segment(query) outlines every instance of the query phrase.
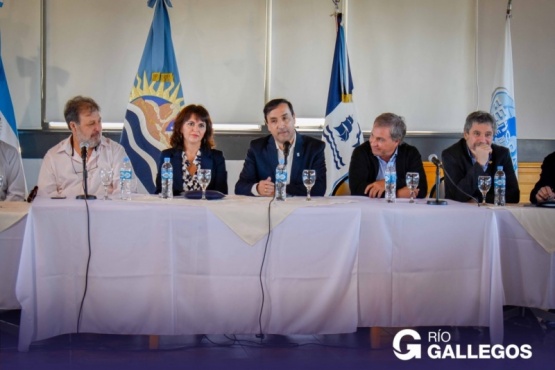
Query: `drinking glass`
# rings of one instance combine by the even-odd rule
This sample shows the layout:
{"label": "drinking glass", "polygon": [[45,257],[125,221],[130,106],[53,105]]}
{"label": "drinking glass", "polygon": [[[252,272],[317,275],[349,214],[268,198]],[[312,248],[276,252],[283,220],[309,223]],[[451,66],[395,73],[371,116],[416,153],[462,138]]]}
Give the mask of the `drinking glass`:
{"label": "drinking glass", "polygon": [[478,179],[478,186],[483,196],[482,205],[486,205],[486,195],[490,188],[491,184],[491,176],[479,176]]}
{"label": "drinking glass", "polygon": [[104,188],[104,196],[103,200],[110,200],[112,199],[108,197],[107,188],[108,186],[112,184],[113,178],[113,169],[111,168],[101,168],[100,171],[101,182]]}
{"label": "drinking glass", "polygon": [[202,196],[201,200],[206,200],[206,189],[211,180],[211,170],[209,169],[199,169],[197,172],[197,179],[202,188]]}
{"label": "drinking glass", "polygon": [[307,189],[307,194],[306,201],[311,201],[311,197],[310,192],[311,194],[311,189],[314,185],[316,180],[316,170],[306,169],[303,172],[302,176],[304,185]]}
{"label": "drinking glass", "polygon": [[415,172],[407,172],[406,175],[406,184],[410,191],[410,199],[409,203],[415,203],[414,198],[414,193],[419,183],[419,173]]}

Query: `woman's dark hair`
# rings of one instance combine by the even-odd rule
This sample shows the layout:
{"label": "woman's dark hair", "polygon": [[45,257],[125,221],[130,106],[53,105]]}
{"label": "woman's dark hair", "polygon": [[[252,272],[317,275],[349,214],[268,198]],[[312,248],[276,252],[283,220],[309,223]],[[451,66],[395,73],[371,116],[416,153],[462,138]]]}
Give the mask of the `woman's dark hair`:
{"label": "woman's dark hair", "polygon": [[181,150],[185,150],[184,138],[181,131],[183,126],[193,115],[206,124],[206,130],[201,142],[201,150],[208,150],[214,148],[215,144],[213,137],[213,125],[208,111],[201,105],[190,104],[184,107],[177,116],[174,122],[173,132],[170,138],[170,143],[171,147]]}

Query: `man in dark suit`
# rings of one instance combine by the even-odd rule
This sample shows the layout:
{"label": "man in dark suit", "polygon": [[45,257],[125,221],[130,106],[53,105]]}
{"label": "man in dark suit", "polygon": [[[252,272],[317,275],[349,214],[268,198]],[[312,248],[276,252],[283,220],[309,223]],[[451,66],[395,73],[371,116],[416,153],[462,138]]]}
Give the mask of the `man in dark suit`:
{"label": "man in dark suit", "polygon": [[530,195],[530,202],[535,204],[555,200],[555,194],[554,190],[555,186],[555,151],[546,157],[545,158],[542,164],[541,169],[540,179],[536,184]]}
{"label": "man in dark suit", "polygon": [[326,171],[324,151],[325,145],[322,141],[297,133],[295,129],[295,115],[291,103],[284,99],[274,99],[266,104],[263,111],[267,128],[272,134],[252,141],[248,150],[246,159],[238,181],[235,186],[235,194],[241,195],[274,197],[275,188],[275,171],[280,159],[284,159],[284,143],[289,142],[291,146],[287,160],[288,183],[286,189],[287,194],[301,196],[306,196],[307,192],[302,179],[302,173],[304,169],[316,169],[316,181],[311,191],[311,195],[324,196],[326,188]]}
{"label": "man in dark suit", "polygon": [[[466,193],[480,200],[482,196],[478,188],[478,176],[492,176],[492,185],[486,196],[486,202],[494,203],[494,192],[493,179],[498,166],[502,166],[506,176],[506,189],[505,198],[507,203],[518,203],[520,198],[520,192],[509,150],[504,147],[492,143],[497,126],[492,115],[482,111],[476,111],[467,116],[464,128],[464,137],[441,153],[445,172],[449,175],[453,182],[450,181],[448,176],[445,177],[445,197],[456,201],[465,202],[471,199]],[[462,189],[458,190],[455,184]]]}
{"label": "man in dark suit", "polygon": [[372,132],[368,141],[360,145],[353,151],[349,169],[349,185],[352,195],[366,195],[372,198],[379,198],[385,196],[385,170],[389,162],[393,161],[396,168],[397,179],[396,184],[396,198],[410,198],[410,191],[406,185],[406,172],[418,172],[420,178],[418,188],[416,192],[418,198],[424,198],[427,194],[427,182],[420,153],[416,148],[403,142],[406,131],[406,125],[403,118],[393,113],[383,113],[375,119]]}

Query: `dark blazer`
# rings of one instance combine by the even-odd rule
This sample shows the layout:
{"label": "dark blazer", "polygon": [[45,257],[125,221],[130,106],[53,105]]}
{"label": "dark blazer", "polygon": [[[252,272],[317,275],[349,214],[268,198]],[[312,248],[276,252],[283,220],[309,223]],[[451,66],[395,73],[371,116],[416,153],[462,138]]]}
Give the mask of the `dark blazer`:
{"label": "dark blazer", "polygon": [[[457,189],[453,183],[457,184],[463,191],[471,195],[481,201],[482,195],[478,188],[478,176],[491,176],[492,180],[492,184],[490,189],[486,196],[486,202],[490,203],[494,203],[494,175],[497,170],[497,166],[502,166],[506,176],[506,189],[505,198],[507,203],[518,203],[520,198],[520,192],[516,175],[513,166],[509,150],[502,146],[492,144],[492,154],[486,171],[484,171],[481,165],[477,163],[473,164],[465,139],[463,138],[442,152],[442,158],[444,170],[447,174],[445,177],[445,198],[465,202],[470,200],[470,198]],[[448,174],[454,182],[451,182],[447,176]]]}
{"label": "dark blazer", "polygon": [[[286,189],[287,194],[299,196],[306,196],[307,192],[302,179],[302,173],[304,169],[312,169],[316,170],[316,182],[311,191],[311,195],[318,196],[324,196],[326,189],[326,171],[324,150],[325,148],[325,143],[319,140],[297,133],[293,150],[293,160],[290,177],[290,182]],[[244,164],[238,181],[235,186],[235,194],[254,196],[251,190],[254,184],[269,177],[275,183],[275,171],[278,164],[277,148],[274,138],[270,135],[251,141]]]}
{"label": "dark blazer", "polygon": [[546,186],[550,186],[552,189],[555,188],[555,151],[546,157],[545,158],[542,164],[540,178],[531,192],[530,197],[530,202],[536,204],[537,202],[536,195],[540,188]]}
{"label": "dark blazer", "polygon": [[[369,141],[367,141],[354,149],[351,159],[349,170],[349,185],[352,195],[367,196],[364,191],[368,185],[376,181],[380,169],[378,158],[372,152]],[[396,161],[396,171],[397,179],[396,184],[397,190],[406,186],[406,172],[418,172],[420,176],[418,188],[419,190],[417,198],[425,198],[427,194],[427,181],[420,153],[415,147],[405,143],[401,143],[398,147]],[[386,196],[384,191],[382,197]]]}
{"label": "dark blazer", "polygon": [[[225,194],[228,194],[227,177],[227,173],[225,163],[225,159],[222,152],[215,149],[208,150],[208,152],[201,150],[201,159],[200,166],[204,169],[211,169],[211,181],[206,190],[215,190]],[[165,157],[169,157],[173,168],[173,191],[175,196],[183,192],[183,162],[182,155],[183,151],[173,148],[162,151],[158,164],[158,173],[156,177],[156,192],[157,194],[161,192],[161,166],[163,163]]]}

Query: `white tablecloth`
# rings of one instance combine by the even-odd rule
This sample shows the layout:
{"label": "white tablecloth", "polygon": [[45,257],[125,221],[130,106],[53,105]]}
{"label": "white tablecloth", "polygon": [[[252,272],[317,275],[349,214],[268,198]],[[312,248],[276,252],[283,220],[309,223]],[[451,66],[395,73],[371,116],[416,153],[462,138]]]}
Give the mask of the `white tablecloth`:
{"label": "white tablecloth", "polygon": [[[528,291],[515,290],[501,273],[500,241],[507,243],[504,221],[509,212],[450,201],[448,206],[428,206],[420,200],[415,205],[399,199],[396,204],[350,196],[351,203],[298,208],[271,232],[263,272],[265,298],[261,332],[281,334],[351,332],[358,326],[476,325],[490,327],[491,342],[497,343],[502,341],[503,282],[515,295],[554,296],[543,289]],[[80,332],[172,335],[176,334],[259,333],[258,316],[262,299],[259,278],[266,237],[251,247],[207,208],[185,200],[166,202],[156,200],[123,202],[89,201],[92,251],[87,295],[85,300]],[[76,331],[77,317],[84,287],[87,257],[86,210],[84,201],[39,199],[35,201],[28,217],[17,285],[17,295],[22,307],[19,350],[27,350],[32,341]],[[536,280],[547,273],[553,283],[553,263],[539,270],[524,262]],[[526,261],[531,256],[527,253],[515,256]],[[530,236],[525,232],[521,239],[530,242]]]}
{"label": "white tablecloth", "polygon": [[[505,304],[510,305],[548,309],[555,309],[555,253],[548,253],[539,243],[534,240],[512,214],[507,210],[500,209],[496,211],[496,216],[499,230],[501,249],[501,258],[503,277],[503,284],[505,295]],[[537,212],[551,219],[555,219],[555,211],[548,209],[530,208],[531,212]],[[550,224],[555,228],[555,222]]]}
{"label": "white tablecloth", "polygon": [[[98,333],[174,335],[178,334],[259,333],[258,317],[262,299],[259,277],[266,237],[250,247],[205,207],[187,206],[187,202],[131,202],[90,200],[91,257],[87,292],[83,309],[80,331]],[[357,254],[360,231],[360,208],[343,205],[298,208],[271,232],[263,272],[265,298],[261,332],[280,334],[354,332],[357,326]],[[17,284],[17,295],[22,307],[19,349],[25,351],[33,341],[76,331],[78,312],[84,288],[87,259],[87,219],[84,201],[36,199],[28,217]]]}
{"label": "white tablecloth", "polygon": [[[16,297],[15,290],[17,276],[20,257],[26,220],[26,216],[23,217],[6,229],[0,232],[0,309],[19,309],[20,305]],[[2,217],[2,210],[0,207],[0,217]],[[0,202],[0,205],[6,205],[6,203]]]}
{"label": "white tablecloth", "polygon": [[398,199],[396,204],[387,204],[383,200],[367,199],[362,207],[361,244],[359,250],[359,327],[378,326],[392,327],[442,325],[465,326],[490,326],[490,340],[495,343],[503,342],[503,320],[502,313],[503,295],[499,255],[499,245],[493,211],[484,207],[451,201],[447,206],[428,206],[424,200],[418,200],[416,205]]}

